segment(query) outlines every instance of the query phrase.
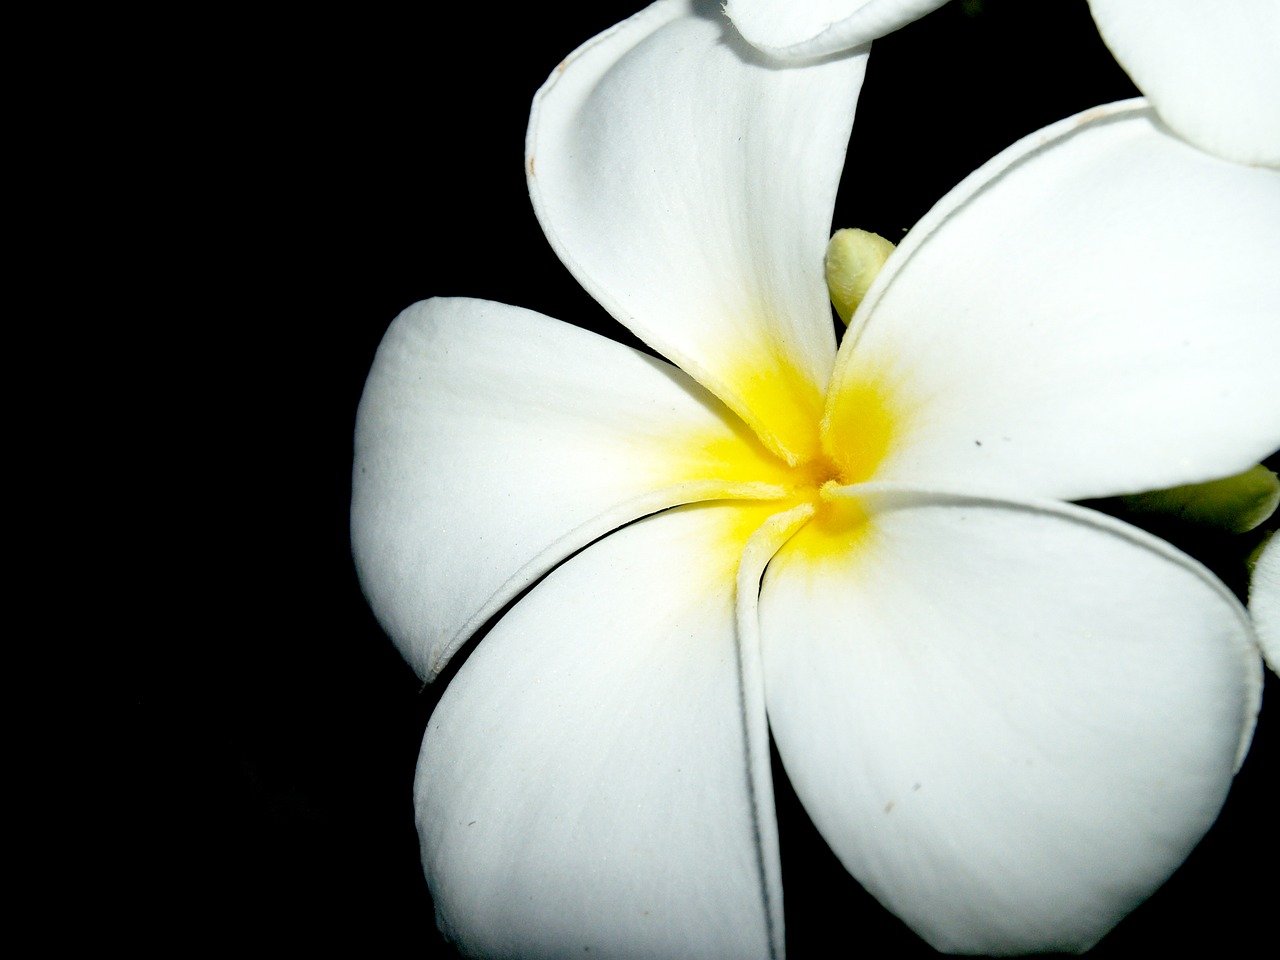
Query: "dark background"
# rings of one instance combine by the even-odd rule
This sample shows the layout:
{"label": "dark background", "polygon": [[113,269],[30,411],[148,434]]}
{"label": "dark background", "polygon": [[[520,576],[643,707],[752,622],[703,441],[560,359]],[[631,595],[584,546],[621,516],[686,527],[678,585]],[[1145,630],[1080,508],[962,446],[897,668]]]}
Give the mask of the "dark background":
{"label": "dark background", "polygon": [[[467,295],[513,303],[616,336],[623,336],[564,270],[542,238],[525,193],[523,141],[531,97],[560,58],[640,5],[600,1],[560,20],[557,5],[454,5],[449,22],[428,15],[335,14],[239,25],[198,96],[208,127],[193,145],[211,171],[188,185],[225,239],[201,254],[212,268],[190,297],[213,303],[215,316],[199,337],[230,366],[214,383],[226,421],[215,426],[216,463],[208,464],[232,510],[210,510],[218,556],[200,626],[212,635],[198,670],[216,692],[198,703],[200,728],[209,734],[194,783],[176,797],[165,775],[173,760],[169,711],[188,697],[184,679],[139,685],[128,706],[138,777],[166,780],[164,812],[142,803],[132,830],[168,823],[160,849],[145,863],[146,899],[183,918],[184,944],[445,956],[418,861],[411,787],[420,738],[440,688],[423,689],[366,608],[351,563],[347,529],[352,428],[364,378],[384,329],[404,306],[434,295]],[[951,6],[875,45],[855,125],[846,182],[875,185],[841,192],[835,226],[863,226],[896,240],[955,182],[1016,138],[1081,109],[1135,93],[1098,38],[1084,2],[987,0]],[[1275,717],[1265,710],[1251,756],[1217,826],[1170,882],[1095,949],[1098,957],[1126,957],[1152,950],[1228,956],[1271,938],[1277,857],[1274,776],[1280,757]],[[789,952],[794,960],[829,954],[828,940],[870,956],[928,956],[932,952],[859,889],[828,852],[779,784]]]}

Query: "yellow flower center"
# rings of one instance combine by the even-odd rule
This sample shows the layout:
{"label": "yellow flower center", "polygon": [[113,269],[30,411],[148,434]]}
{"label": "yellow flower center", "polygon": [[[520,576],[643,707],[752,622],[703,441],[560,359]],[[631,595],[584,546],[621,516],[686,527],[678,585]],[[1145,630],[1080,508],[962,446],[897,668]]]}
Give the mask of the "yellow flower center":
{"label": "yellow flower center", "polygon": [[[812,513],[793,536],[787,549],[797,549],[813,560],[825,558],[847,560],[851,552],[862,546],[873,528],[856,494],[856,486],[871,479],[890,449],[895,430],[895,419],[888,392],[869,381],[845,382],[825,415],[815,415],[809,422],[811,456],[793,465],[771,451],[744,424],[732,443],[705,444],[698,453],[704,467],[725,481],[720,496],[744,501],[739,519],[734,524],[726,557],[736,555],[758,527],[773,516],[804,506]],[[761,379],[749,395],[755,410],[771,410],[783,405],[778,399],[794,391],[794,385]]]}
{"label": "yellow flower center", "polygon": [[[856,486],[872,479],[902,433],[903,414],[889,380],[875,372],[839,366],[826,393],[781,356],[768,349],[750,352],[727,379],[736,386],[733,408],[741,415],[732,441],[722,438],[693,445],[697,474],[713,484],[704,496],[748,501],[731,537],[741,544],[769,517],[804,506],[812,512],[792,538],[789,546],[815,558],[845,558],[868,537],[873,527],[857,495]],[[865,292],[892,246],[874,235],[860,232],[852,248],[846,235],[840,253],[829,256],[827,265],[833,299],[851,311],[848,290],[854,288],[858,298]],[[856,283],[845,283],[841,265],[857,272]]]}
{"label": "yellow flower center", "polygon": [[824,417],[814,425],[821,453],[789,469],[793,502],[809,502],[815,513],[793,538],[792,546],[815,559],[820,556],[844,556],[861,544],[870,531],[867,513],[849,488],[871,480],[889,450],[894,433],[894,418],[887,390],[869,381],[844,382]]}

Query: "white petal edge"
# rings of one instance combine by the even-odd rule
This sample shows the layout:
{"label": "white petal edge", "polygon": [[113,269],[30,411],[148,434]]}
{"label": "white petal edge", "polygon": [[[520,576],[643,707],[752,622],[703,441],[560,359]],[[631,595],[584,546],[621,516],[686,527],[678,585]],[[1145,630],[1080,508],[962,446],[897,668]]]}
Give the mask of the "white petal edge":
{"label": "white petal edge", "polygon": [[752,785],[760,836],[760,846],[773,950],[778,958],[785,953],[781,864],[769,745],[770,741],[760,647],[758,604],[761,580],[768,562],[786,540],[814,514],[814,507],[805,503],[771,516],[756,529],[744,545],[736,576],[736,626],[739,643],[739,658]]}
{"label": "white petal edge", "polygon": [[1090,0],[1091,12],[1103,38],[1117,60],[1170,127],[1202,149],[1237,162],[1280,167],[1280,7],[1274,0],[1232,0],[1223,4],[1199,0]]}
{"label": "white petal edge", "polygon": [[[558,66],[535,99],[527,140],[527,170],[533,206],[553,248],[578,280],[615,317],[723,400],[784,455],[816,443],[812,433],[834,357],[835,343],[822,263],[836,192],[865,65],[864,54],[790,69],[771,66],[733,31],[713,0],[662,0],[586,44]],[[793,385],[795,395],[782,416],[762,415],[757,393],[761,383]]]}
{"label": "white petal edge", "polygon": [[1273,671],[1280,672],[1280,544],[1280,538],[1273,534],[1256,561],[1251,579],[1249,595],[1249,609],[1253,619],[1264,657]]}
{"label": "white petal edge", "polygon": [[746,39],[756,47],[774,56],[790,59],[821,56],[859,47],[894,31],[944,5],[942,0],[803,0],[799,2],[778,2],[774,0],[726,0],[725,13]]}
{"label": "white petal edge", "polygon": [[410,306],[388,329],[370,372],[357,416],[352,511],[352,547],[362,586],[379,621],[420,676],[431,680],[472,632],[554,564],[600,535],[643,515],[677,504],[716,497],[765,493],[767,488],[726,482],[727,474],[763,479],[784,468],[729,411],[679,370],[604,338],[520,308],[479,300],[437,299]]}
{"label": "white petal edge", "polygon": [[[768,741],[749,747],[743,715],[762,706],[744,702],[735,634],[735,569],[744,539],[744,505],[704,504],[667,511],[615,532],[564,563],[512,608],[475,649],[444,693],[424,737],[415,788],[423,861],[442,930],[470,953],[485,956],[598,956],[643,959],[780,957],[781,928],[771,952],[766,890],[780,896],[776,849],[762,855],[758,845],[777,835],[774,823],[761,824],[749,780],[760,769],[752,757],[763,751],[765,781],[756,788],[769,798]],[[767,882],[760,873],[766,861],[775,865]]]}
{"label": "white petal edge", "polygon": [[875,478],[990,494],[1075,499],[1130,493],[1216,479],[1248,468],[1280,445],[1280,413],[1271,379],[1280,354],[1280,273],[1271,266],[1280,256],[1280,173],[1221,161],[1168,134],[1143,101],[1135,100],[1096,108],[1043,129],[1012,146],[963,181],[923,218],[893,253],[854,316],[840,352],[828,402],[832,445],[855,443],[857,416],[841,427],[841,401],[869,383],[889,396],[894,436]]}
{"label": "white petal edge", "polygon": [[772,559],[759,602],[769,721],[788,776],[819,830],[855,878],[932,945],[945,952],[1011,954],[1088,948],[1168,877],[1215,820],[1252,731],[1261,692],[1261,666],[1244,610],[1226,589],[1194,562],[1149,535],[1081,508],[1045,503],[1007,503],[869,486],[850,488],[872,519],[852,552],[805,556],[804,529]]}

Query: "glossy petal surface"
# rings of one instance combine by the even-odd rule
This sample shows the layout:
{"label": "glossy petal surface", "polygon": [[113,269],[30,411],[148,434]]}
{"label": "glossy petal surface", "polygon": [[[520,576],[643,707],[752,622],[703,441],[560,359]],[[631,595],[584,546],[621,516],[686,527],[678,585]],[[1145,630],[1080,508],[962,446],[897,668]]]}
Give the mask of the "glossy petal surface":
{"label": "glossy petal surface", "polygon": [[860,443],[860,407],[869,391],[886,398],[894,425],[889,450],[875,477],[987,494],[1079,499],[1201,482],[1244,470],[1280,446],[1280,404],[1275,403],[1273,369],[1280,354],[1280,272],[1266,266],[1280,249],[1280,173],[1221,161],[1168,134],[1141,100],[1087,111],[1016,143],[965,180],[916,225],[888,261],[852,320],[833,379],[826,441],[832,448]]}
{"label": "glossy petal surface", "polygon": [[728,0],[725,6],[726,14],[749,42],[772,55],[784,58],[803,58],[821,56],[858,47],[886,35],[942,6],[941,0],[804,0],[800,2],[776,2],[772,0]]}
{"label": "glossy petal surface", "polygon": [[1232,0],[1223,4],[1199,0],[1090,0],[1090,7],[1101,34],[1115,56],[1166,123],[1186,139],[1205,150],[1238,162],[1280,167],[1280,39],[1280,5],[1271,0]]}
{"label": "glossy petal surface", "polygon": [[[423,859],[442,929],[460,934],[470,951],[494,957],[768,958],[771,944],[759,838],[734,624],[734,580],[738,557],[753,527],[768,516],[759,509],[732,504],[690,506],[651,517],[605,538],[556,569],[495,626],[452,681],[430,721],[420,758],[416,794]],[[775,874],[766,886],[781,889]]]}
{"label": "glossy petal surface", "polygon": [[527,143],[530,190],[536,212],[553,247],[585,288],[621,322],[719,396],[778,451],[803,456],[816,449],[815,424],[836,349],[822,263],[838,181],[865,65],[865,55],[794,69],[773,69],[726,24],[716,3],[664,0],[588,43],[560,64],[535,101]]}
{"label": "glossy petal surface", "polygon": [[366,385],[357,421],[352,514],[353,548],[363,587],[379,620],[420,675],[431,679],[469,634],[552,565],[594,538],[639,516],[676,504],[744,492],[733,478],[784,479],[783,467],[722,405],[677,369],[618,344],[523,309],[476,300],[432,300],[413,306],[398,318],[385,337]]}
{"label": "glossy petal surface", "polygon": [[834,551],[807,527],[774,558],[764,582],[760,610],[769,718],[784,766],[814,822],[847,867],[876,897],[940,950],[967,953],[1081,950],[1094,942],[1168,877],[1212,823],[1232,781],[1232,759],[1251,732],[1261,681],[1244,612],[1220,583],[1158,540],[1080,509],[1050,505],[1013,505],[920,493],[882,492],[861,499],[870,517],[853,550]]}

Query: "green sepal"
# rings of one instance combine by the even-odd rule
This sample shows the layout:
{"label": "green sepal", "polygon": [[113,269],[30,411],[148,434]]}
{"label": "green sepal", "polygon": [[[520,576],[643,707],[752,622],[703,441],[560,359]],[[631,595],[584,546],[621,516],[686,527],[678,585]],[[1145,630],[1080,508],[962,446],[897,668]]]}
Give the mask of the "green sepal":
{"label": "green sepal", "polygon": [[1266,521],[1280,505],[1280,480],[1274,472],[1260,464],[1241,473],[1221,479],[1121,497],[1121,501],[1126,509],[1138,514],[1156,514],[1234,534],[1248,532]]}

